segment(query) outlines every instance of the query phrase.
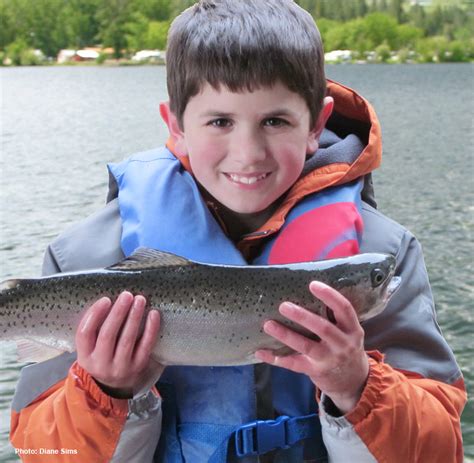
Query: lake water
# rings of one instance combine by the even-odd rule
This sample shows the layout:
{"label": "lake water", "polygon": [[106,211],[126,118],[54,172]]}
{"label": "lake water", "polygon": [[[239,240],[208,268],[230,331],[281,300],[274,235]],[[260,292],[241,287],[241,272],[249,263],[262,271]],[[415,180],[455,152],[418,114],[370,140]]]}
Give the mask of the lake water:
{"label": "lake water", "polygon": [[[43,251],[51,239],[67,226],[93,212],[104,203],[107,185],[106,162],[119,160],[134,152],[157,146],[165,141],[167,132],[158,114],[158,103],[166,99],[165,71],[163,67],[26,67],[0,69],[2,93],[1,113],[2,143],[0,198],[0,280],[13,276],[39,275]],[[474,67],[470,64],[437,65],[352,65],[328,66],[327,73],[329,77],[358,90],[375,106],[381,122],[384,139],[384,162],[374,176],[377,199],[381,210],[413,231],[422,243],[437,305],[439,323],[463,370],[468,387],[472,391],[474,383],[473,289],[474,169],[473,163]],[[0,346],[0,462],[17,461],[8,442],[9,407],[19,372],[13,345],[3,342]],[[474,457],[474,408],[471,402],[462,415],[466,457]]]}

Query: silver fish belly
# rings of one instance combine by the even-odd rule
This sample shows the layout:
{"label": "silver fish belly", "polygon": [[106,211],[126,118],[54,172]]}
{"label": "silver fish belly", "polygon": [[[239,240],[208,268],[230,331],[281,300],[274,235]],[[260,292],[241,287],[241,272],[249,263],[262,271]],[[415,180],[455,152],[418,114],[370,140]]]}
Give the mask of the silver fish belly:
{"label": "silver fish belly", "polygon": [[277,320],[306,335],[312,335],[279,315],[278,308],[283,301],[291,301],[323,316],[330,317],[330,311],[309,293],[308,284],[315,279],[334,287],[350,300],[361,322],[383,311],[391,295],[400,282],[398,277],[394,277],[395,261],[393,256],[381,254],[363,254],[342,259],[296,264],[264,266],[231,266],[197,263],[172,254],[142,248],[126,260],[107,269],[24,280],[8,280],[2,284],[0,295],[0,339],[27,339],[58,351],[73,350],[75,330],[84,310],[100,297],[105,296],[115,299],[122,290],[146,296],[149,310],[159,310],[161,314],[161,328],[152,354],[155,360],[166,365],[181,365],[222,366],[255,363],[254,352],[262,348],[279,349],[282,345],[263,332],[263,323],[270,319]]}

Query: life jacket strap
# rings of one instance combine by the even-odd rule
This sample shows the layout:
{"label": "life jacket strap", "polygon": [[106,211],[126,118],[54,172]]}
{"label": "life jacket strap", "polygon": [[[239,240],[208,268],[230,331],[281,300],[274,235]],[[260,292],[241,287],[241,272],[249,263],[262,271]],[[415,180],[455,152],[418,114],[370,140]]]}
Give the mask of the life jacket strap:
{"label": "life jacket strap", "polygon": [[313,437],[320,435],[320,422],[317,414],[312,414],[304,416],[291,417],[283,415],[274,420],[257,420],[241,426],[234,432],[235,436],[235,447],[236,455],[240,457],[247,456],[264,454],[275,449],[288,449],[301,440]]}
{"label": "life jacket strap", "polygon": [[[232,426],[200,423],[188,423],[179,425],[179,436],[188,438],[209,444],[220,441],[219,445],[209,459],[208,463],[224,463],[230,461],[237,461],[234,459],[249,456],[262,455],[272,450],[279,449],[289,449],[302,440],[312,438],[320,439],[321,433],[321,426],[317,413],[303,416],[291,417],[283,415],[274,420],[257,420],[244,424],[237,428]],[[327,454],[323,444],[318,440],[319,445],[314,450],[319,461],[326,461]],[[235,454],[232,450],[232,442],[235,442]]]}

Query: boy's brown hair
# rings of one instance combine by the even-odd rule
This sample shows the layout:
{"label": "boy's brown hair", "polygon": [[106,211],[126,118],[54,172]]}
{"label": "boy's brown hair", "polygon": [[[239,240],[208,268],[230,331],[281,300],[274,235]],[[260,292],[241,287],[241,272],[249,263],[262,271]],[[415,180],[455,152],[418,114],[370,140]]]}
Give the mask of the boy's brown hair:
{"label": "boy's brown hair", "polygon": [[245,90],[252,91],[263,86],[270,86],[280,81],[305,100],[310,112],[312,125],[316,122],[326,91],[326,82],[324,70],[324,54],[320,35],[312,16],[291,0],[202,0],[186,10],[174,20],[169,31],[166,57],[167,65],[167,83],[171,110],[176,116],[182,129],[183,114],[190,98],[198,94],[206,81],[217,90],[221,84],[234,92]]}

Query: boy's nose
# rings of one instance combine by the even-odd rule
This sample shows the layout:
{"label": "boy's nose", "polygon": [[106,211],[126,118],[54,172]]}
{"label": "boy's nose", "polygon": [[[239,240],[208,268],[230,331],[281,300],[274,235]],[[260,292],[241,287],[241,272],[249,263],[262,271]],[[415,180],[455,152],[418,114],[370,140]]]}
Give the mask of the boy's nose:
{"label": "boy's nose", "polygon": [[264,141],[258,134],[247,131],[242,131],[233,141],[231,149],[231,154],[233,159],[243,165],[249,165],[249,166],[264,160],[266,157],[266,149]]}

